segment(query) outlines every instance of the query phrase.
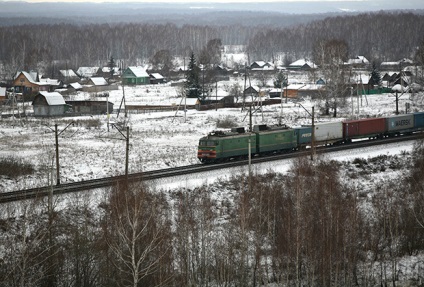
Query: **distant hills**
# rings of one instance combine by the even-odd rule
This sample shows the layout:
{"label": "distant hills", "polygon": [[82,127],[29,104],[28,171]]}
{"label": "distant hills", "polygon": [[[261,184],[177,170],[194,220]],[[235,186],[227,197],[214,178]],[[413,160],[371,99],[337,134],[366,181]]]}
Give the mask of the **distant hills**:
{"label": "distant hills", "polygon": [[101,23],[112,23],[129,22],[144,23],[148,22],[158,24],[170,22],[178,25],[191,24],[220,25],[237,24],[249,26],[265,25],[283,27],[325,18],[329,16],[352,14],[384,10],[412,10],[416,13],[424,13],[424,1],[420,0],[397,1],[391,0],[365,0],[361,1],[300,1],[278,2],[232,3],[206,3],[202,2],[182,3],[169,3],[165,2],[153,3],[134,3],[124,2],[94,3],[90,2],[80,3],[76,2],[36,3],[30,3],[23,1],[12,1],[0,2],[0,26],[8,26],[22,24],[43,24],[66,23],[76,24]]}

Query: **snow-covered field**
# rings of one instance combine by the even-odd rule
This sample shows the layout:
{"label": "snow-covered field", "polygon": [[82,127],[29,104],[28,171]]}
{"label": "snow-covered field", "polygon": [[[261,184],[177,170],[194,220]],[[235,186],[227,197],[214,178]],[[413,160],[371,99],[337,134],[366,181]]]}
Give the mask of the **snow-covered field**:
{"label": "snow-covered field", "polygon": [[[30,117],[22,119],[18,118],[1,119],[0,124],[1,129],[0,156],[5,157],[10,156],[23,159],[35,165],[37,170],[36,174],[19,178],[1,178],[0,189],[4,191],[50,184],[55,174],[55,146],[54,125],[58,123],[59,137],[60,178],[63,183],[123,174],[125,170],[125,139],[116,128],[107,125],[108,119],[107,115],[86,117],[41,119]],[[142,105],[164,105],[181,103],[178,87],[173,87],[169,84],[130,87],[109,92],[109,101],[114,103],[115,112],[111,114],[108,122],[130,127],[129,169],[130,173],[199,163],[196,157],[197,144],[200,137],[215,129],[218,121],[229,119],[238,125],[248,127],[249,118],[246,111],[236,108],[201,111],[190,109],[185,113],[181,111],[134,113],[128,113],[126,118],[122,110],[118,118],[116,110],[120,105],[125,93],[125,104]],[[340,118],[325,117],[319,114],[319,102],[308,99],[299,99],[276,105],[264,106],[252,116],[253,124],[277,124],[281,118],[283,123],[292,126],[311,123],[311,118],[305,110],[311,111],[312,106],[316,107],[316,122],[339,120],[344,118],[389,115],[394,113],[395,105],[394,96],[390,94],[364,96],[361,98],[353,97],[347,106],[339,111]],[[414,105],[419,95],[413,96],[409,94],[400,98],[400,107],[404,107],[406,102],[410,102],[412,111],[422,111],[422,107]],[[72,100],[92,99],[107,100],[92,94],[80,92],[71,96]],[[218,89],[220,93],[237,81],[243,87],[243,78],[233,78],[229,81],[219,83]],[[388,148],[391,152],[411,149],[410,145],[400,148]],[[348,155],[341,154],[336,158],[341,159]],[[76,121],[75,125],[67,126],[71,121]],[[382,149],[377,152],[386,153],[390,151]],[[359,151],[360,155],[367,157],[366,153]],[[269,165],[273,168],[280,165]],[[375,155],[376,151],[370,152]],[[352,116],[352,105],[354,112]]]}

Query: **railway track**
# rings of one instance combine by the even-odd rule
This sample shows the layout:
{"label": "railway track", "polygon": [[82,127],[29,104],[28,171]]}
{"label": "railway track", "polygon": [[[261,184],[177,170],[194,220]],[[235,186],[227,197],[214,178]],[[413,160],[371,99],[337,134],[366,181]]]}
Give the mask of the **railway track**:
{"label": "railway track", "polygon": [[[151,171],[130,174],[127,176],[118,176],[88,180],[77,182],[35,188],[10,192],[0,193],[0,203],[10,202],[28,199],[41,198],[52,194],[56,195],[95,189],[109,187],[117,182],[127,180],[133,182],[143,180],[151,180],[209,171],[246,165],[248,164],[248,160],[238,160],[215,164],[206,165],[201,164]],[[415,134],[376,140],[370,140],[358,141],[350,144],[330,146],[321,146],[316,148],[315,153],[320,154],[359,148],[378,145],[394,143],[404,141],[416,140],[422,138],[422,134]],[[302,156],[309,156],[312,152],[309,150],[280,154],[263,157],[252,157],[251,164],[287,159]]]}

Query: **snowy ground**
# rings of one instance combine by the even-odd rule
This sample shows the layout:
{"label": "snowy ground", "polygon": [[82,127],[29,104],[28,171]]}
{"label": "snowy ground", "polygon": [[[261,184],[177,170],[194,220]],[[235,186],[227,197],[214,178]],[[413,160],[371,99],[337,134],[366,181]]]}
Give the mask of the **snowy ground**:
{"label": "snowy ground", "polygon": [[[115,128],[110,126],[108,131],[107,124],[108,120],[106,115],[87,117],[39,119],[30,117],[26,119],[13,118],[1,119],[0,124],[0,156],[11,156],[24,159],[34,164],[38,171],[35,175],[18,178],[1,178],[0,189],[4,191],[50,184],[55,165],[54,125],[58,124],[58,131],[64,130],[59,137],[60,165],[61,183],[77,181],[114,175],[123,174],[125,169],[125,139]],[[130,128],[129,173],[198,163],[196,156],[197,146],[199,138],[216,128],[217,121],[230,118],[240,126],[247,127],[249,118],[246,112],[236,108],[222,109],[205,111],[187,110],[186,114],[182,112],[150,112],[142,114],[130,114],[125,118],[122,112],[118,118],[116,113],[111,115],[109,121],[117,123],[125,122]],[[392,115],[395,108],[394,95],[388,94],[358,98],[354,97],[347,107],[339,111],[340,118],[332,118],[319,115],[319,102],[303,99],[294,102],[290,100],[282,105],[265,106],[253,116],[253,124],[277,124],[281,118],[283,123],[292,126],[311,123],[310,115],[303,109],[310,111],[312,106],[316,107],[316,122],[336,120],[355,117]],[[180,103],[181,99],[178,95],[180,88],[166,84],[131,87],[110,92],[109,100],[118,108],[125,92],[126,104],[148,105]],[[424,109],[412,103],[411,98],[416,102],[417,96],[407,95],[401,97],[399,106],[404,107],[406,102],[410,102],[413,110],[420,111]],[[220,82],[218,88],[221,93],[237,80],[243,86],[243,79],[235,78],[227,82]],[[96,95],[85,93],[78,93],[70,99],[94,99]],[[399,152],[411,148],[405,147],[378,149],[377,152],[386,153],[395,150]],[[72,120],[77,121],[76,125],[65,128]],[[348,155],[343,153],[336,158],[343,159]],[[101,124],[98,126],[89,124],[93,121]],[[368,157],[362,151],[361,156]],[[268,166],[273,169],[276,164]],[[106,98],[96,98],[102,101]],[[376,154],[375,150],[370,154]],[[352,106],[354,111],[352,116]]]}

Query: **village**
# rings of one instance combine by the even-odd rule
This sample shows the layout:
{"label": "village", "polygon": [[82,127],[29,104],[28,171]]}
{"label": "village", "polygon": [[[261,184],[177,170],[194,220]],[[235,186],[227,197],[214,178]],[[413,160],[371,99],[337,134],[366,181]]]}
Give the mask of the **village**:
{"label": "village", "polygon": [[[326,82],[319,67],[313,62],[306,59],[300,59],[286,66],[278,65],[264,61],[255,61],[249,65],[237,70],[221,65],[199,66],[200,84],[204,93],[199,99],[187,98],[182,102],[185,77],[188,69],[186,65],[178,66],[164,76],[161,72],[149,69],[149,65],[141,66],[130,66],[126,68],[114,66],[94,67],[80,67],[75,71],[71,69],[59,70],[56,78],[49,78],[37,71],[18,71],[12,80],[5,79],[1,80],[0,98],[2,118],[15,115],[41,117],[56,116],[110,114],[122,110],[135,113],[150,110],[159,110],[194,109],[201,110],[240,106],[249,101],[261,101],[262,105],[278,104],[281,99],[323,98],[326,91]],[[382,62],[378,69],[381,81],[377,82],[372,76],[372,65],[365,57],[359,56],[345,62],[343,67],[349,74],[346,79],[350,94],[361,95],[381,93],[405,92],[409,91],[416,92],[422,88],[415,80],[420,77],[420,70],[411,59],[403,59],[393,62]],[[135,86],[175,87],[176,99],[171,102],[158,101],[150,104],[133,102],[118,103],[108,101],[108,93],[121,90],[125,97],[125,88]],[[223,88],[220,83],[231,79],[239,80],[240,86],[238,91],[231,90],[229,86]],[[282,74],[284,80],[277,87],[275,80],[278,74]],[[239,54],[238,59],[241,64],[247,55]],[[84,96],[77,96],[81,91]],[[206,81],[204,73],[208,75]]]}

